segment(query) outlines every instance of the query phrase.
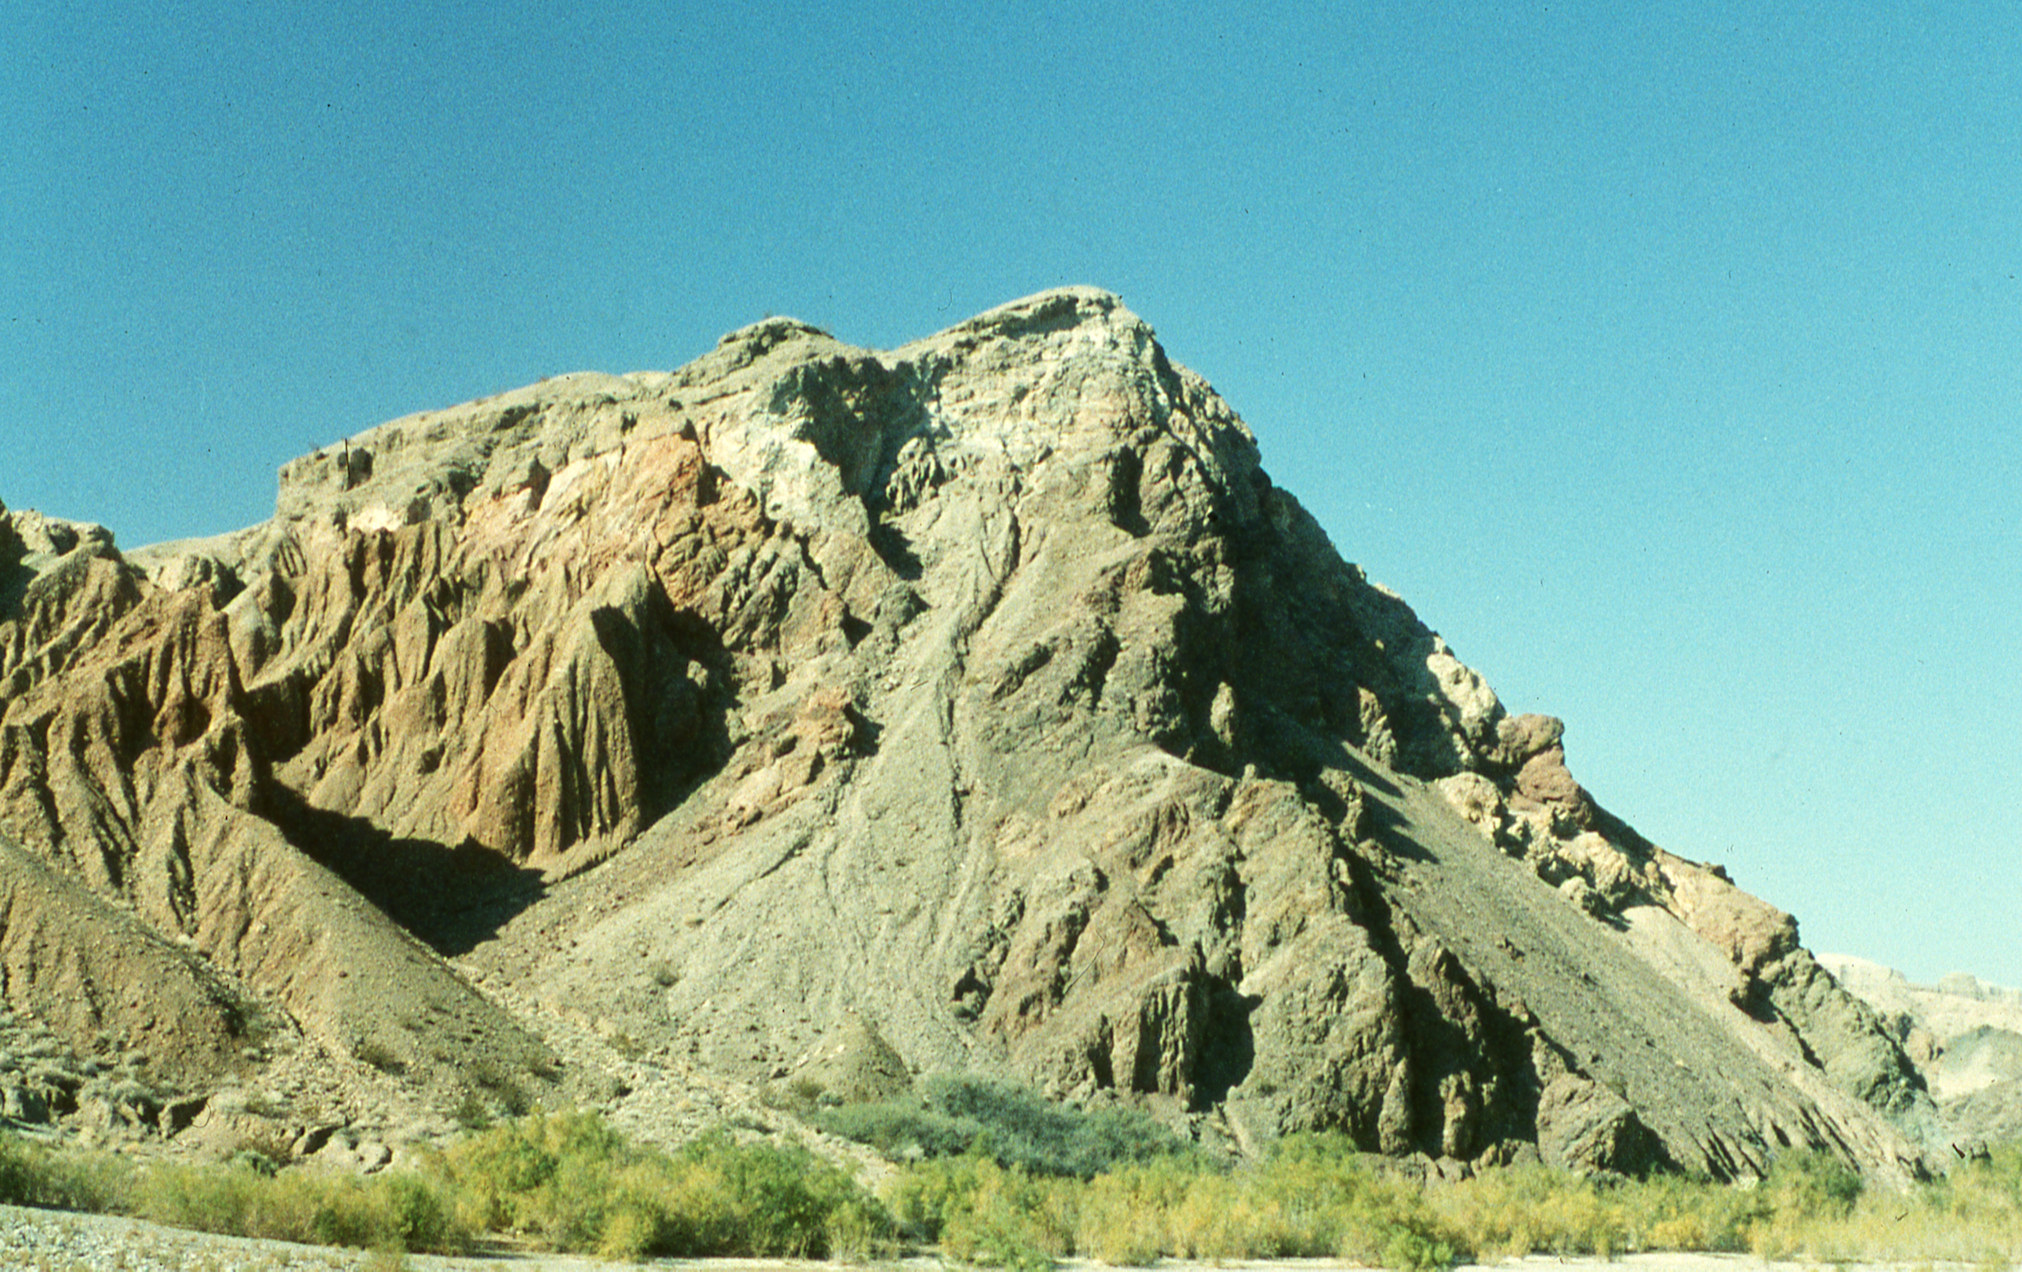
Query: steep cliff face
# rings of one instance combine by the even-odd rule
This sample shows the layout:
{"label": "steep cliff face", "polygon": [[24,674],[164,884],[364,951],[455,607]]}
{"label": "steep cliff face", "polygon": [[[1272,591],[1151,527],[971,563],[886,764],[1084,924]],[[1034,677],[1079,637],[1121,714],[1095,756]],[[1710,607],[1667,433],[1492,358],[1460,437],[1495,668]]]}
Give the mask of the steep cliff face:
{"label": "steep cliff face", "polygon": [[[543,1019],[598,1018],[656,1056],[760,1083],[820,1069],[835,1037],[858,1037],[914,1072],[980,1068],[1081,1098],[1112,1091],[1201,1119],[1246,1144],[1298,1127],[1341,1127],[1380,1152],[1750,1173],[1785,1144],[1819,1144],[1885,1173],[1915,1169],[1928,1100],[1901,1049],[1800,948],[1792,921],[1707,868],[1660,851],[1596,805],[1567,772],[1558,721],[1506,715],[1492,692],[1395,596],[1368,582],[1262,468],[1249,430],[1112,295],[1078,288],[1031,297],[889,354],[857,349],[787,319],[745,328],[678,373],[572,377],[388,424],[287,466],[274,520],[234,536],[119,555],[102,534],[0,513],[0,825],[67,886],[205,954],[214,998],[259,997],[312,1036],[393,1051],[424,1082],[436,1030],[389,1024],[457,1017],[464,1048],[540,1068]],[[471,974],[539,1006],[515,1020],[467,986]],[[9,977],[10,1002],[34,1001],[34,975]]]}

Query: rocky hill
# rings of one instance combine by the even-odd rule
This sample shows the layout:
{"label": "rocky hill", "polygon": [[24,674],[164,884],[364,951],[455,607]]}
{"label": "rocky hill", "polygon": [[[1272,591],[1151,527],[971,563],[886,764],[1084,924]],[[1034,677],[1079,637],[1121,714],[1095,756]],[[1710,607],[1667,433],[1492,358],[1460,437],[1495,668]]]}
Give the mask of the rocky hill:
{"label": "rocky hill", "polygon": [[449,1108],[561,1097],[623,1105],[649,1077],[678,1093],[815,1083],[851,1099],[952,1069],[1006,1076],[1076,1101],[1129,1100],[1243,1150],[1295,1128],[1338,1127],[1383,1154],[1751,1175],[1785,1145],[1820,1145],[1882,1176],[1919,1171],[1938,1124],[1901,1041],[1818,967],[1786,914],[1646,841],[1595,803],[1568,772],[1558,720],[1512,715],[1401,600],[1343,561],[1310,516],[1265,474],[1249,429],[1110,294],[1071,288],[1022,300],[890,353],[854,348],[793,320],[766,320],[673,374],[578,375],[386,424],[284,466],[275,517],[236,535],[120,553],[102,529],[0,511],[0,938],[6,1004],[87,1051],[139,1057],[163,1092],[254,1091],[298,1121],[439,1123]]}
{"label": "rocky hill", "polygon": [[1820,961],[1852,993],[1871,1006],[1917,1064],[1950,1129],[1957,1138],[1969,1143],[2022,1139],[2022,990],[1992,985],[1966,973],[1953,973],[1930,985],[1913,983],[1900,972],[1863,959],[1842,955],[1820,955]]}

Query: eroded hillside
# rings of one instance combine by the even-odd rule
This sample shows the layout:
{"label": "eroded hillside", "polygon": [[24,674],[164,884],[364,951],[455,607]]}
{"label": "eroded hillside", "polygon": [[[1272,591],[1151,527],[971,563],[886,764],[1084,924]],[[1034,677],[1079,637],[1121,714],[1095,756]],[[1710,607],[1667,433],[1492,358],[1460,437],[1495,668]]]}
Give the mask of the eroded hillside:
{"label": "eroded hillside", "polygon": [[[638,1061],[754,1086],[851,1071],[837,1053],[870,1049],[907,1074],[979,1069],[1077,1099],[1129,1098],[1244,1147],[1291,1129],[1335,1126],[1382,1153],[1753,1174],[1784,1145],[1821,1145],[1884,1175],[1917,1171],[1932,1106],[1900,1045],[1800,947],[1794,922],[1708,868],[1662,852],[1596,805],[1567,771],[1559,721],[1515,716],[1394,596],[1366,579],[1262,468],[1252,434],[1201,378],[1169,362],[1148,328],[1109,294],[1073,288],[1023,300],[891,353],[856,349],[797,322],[769,319],[674,374],[580,375],[384,425],[284,467],[275,519],[232,536],[120,554],[101,530],[0,512],[0,817],[7,1000],[71,1034],[162,1054],[186,1087],[226,1081],[280,1053],[366,1068],[386,1098],[439,1107],[482,1065],[568,1086],[550,1046],[559,1029],[621,1037]],[[141,968],[173,990],[173,1024],[78,988]],[[64,960],[14,954],[60,928],[80,949]]]}

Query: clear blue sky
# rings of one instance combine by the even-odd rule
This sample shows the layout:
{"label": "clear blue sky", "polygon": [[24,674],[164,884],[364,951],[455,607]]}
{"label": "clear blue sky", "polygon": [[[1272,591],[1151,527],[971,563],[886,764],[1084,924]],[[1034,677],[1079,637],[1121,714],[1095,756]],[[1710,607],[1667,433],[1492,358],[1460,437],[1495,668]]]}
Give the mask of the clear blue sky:
{"label": "clear blue sky", "polygon": [[109,524],[126,545],[233,528],[267,516],[283,460],[384,419],[578,369],[672,368],[765,313],[793,313],[858,343],[889,347],[1038,288],[1080,281],[1116,290],[1256,428],[1272,473],[1316,511],[1344,555],[1400,590],[1513,707],[1565,716],[1573,768],[1601,800],[1672,850],[1726,863],[1741,883],[1799,914],[1808,941],[1933,976],[1954,967],[2022,985],[2022,781],[2022,525],[2022,25],[2009,5],[1686,4],[812,5],[65,3],[15,0],[0,45],[0,500]]}

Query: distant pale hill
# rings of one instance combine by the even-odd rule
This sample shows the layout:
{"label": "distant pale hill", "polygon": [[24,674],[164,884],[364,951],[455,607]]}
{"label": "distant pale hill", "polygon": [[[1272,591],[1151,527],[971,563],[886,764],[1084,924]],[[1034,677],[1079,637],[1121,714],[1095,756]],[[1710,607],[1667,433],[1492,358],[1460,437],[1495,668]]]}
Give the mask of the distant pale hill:
{"label": "distant pale hill", "polygon": [[2022,990],[1990,984],[1965,973],[1947,975],[1931,986],[1912,983],[1900,972],[1853,956],[1825,954],[1818,959],[1850,992],[1868,1002],[1894,1031],[1921,1068],[1943,1114],[1961,1137],[1995,1140],[2022,1138]]}
{"label": "distant pale hill", "polygon": [[[86,1058],[140,1076],[89,1119],[104,1137],[267,1132],[307,1152],[428,1136],[539,1100],[597,1105],[632,1127],[667,1136],[776,1093],[885,1097],[935,1073],[978,1072],[1081,1103],[1135,1103],[1219,1149],[1254,1153],[1287,1131],[1337,1129],[1371,1152],[1465,1164],[1536,1160],[1577,1168],[1756,1176],[1785,1148],[1817,1146],[1884,1178],[1923,1171],[1940,1123],[1901,1039],[1817,966],[1787,914],[1640,837],[1573,780],[1557,719],[1514,715],[1401,600],[1345,561],[1297,500],[1267,475],[1248,427],[1111,294],[1078,287],[1026,298],[889,353],[852,347],[790,319],[750,326],[678,372],[572,376],[383,425],[286,465],[273,519],[237,534],[121,554],[103,530],[0,510],[0,954],[6,1003]],[[9,1107],[87,1117],[34,1063],[0,1060]],[[1337,462],[1381,468],[1391,456],[1348,450]]]}

